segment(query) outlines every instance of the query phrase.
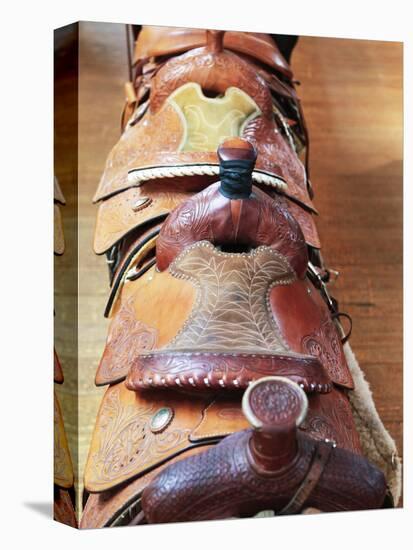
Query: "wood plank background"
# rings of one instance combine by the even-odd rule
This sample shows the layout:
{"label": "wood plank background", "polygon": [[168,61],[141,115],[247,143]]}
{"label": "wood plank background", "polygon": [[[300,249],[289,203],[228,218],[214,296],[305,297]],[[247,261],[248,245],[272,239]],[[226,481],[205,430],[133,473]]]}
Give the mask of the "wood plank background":
{"label": "wood plank background", "polygon": [[[333,290],[343,310],[351,314],[353,321],[351,344],[371,386],[380,416],[402,452],[402,205],[402,45],[398,43],[309,37],[301,37],[291,60],[296,77],[301,83],[299,91],[311,138],[311,178],[315,192],[315,203],[320,213],[318,224],[324,256],[329,266],[341,272]],[[105,341],[107,322],[102,315],[108,292],[108,278],[104,259],[93,254],[92,245],[96,208],[91,202],[108,153],[119,137],[124,82],[127,78],[125,28],[118,24],[80,23],[78,184],[79,242],[79,377],[66,367],[73,362],[72,351],[60,340],[60,353],[67,382],[58,390],[75,459],[77,482],[81,491],[83,469],[94,421],[103,390],[94,387],[94,376]],[[65,226],[73,226],[76,214],[65,137],[76,121],[66,120],[67,112],[63,100],[55,107],[60,129],[55,148],[56,172],[69,204],[62,210]],[[61,72],[56,84],[63,98],[72,72]],[[69,269],[74,257],[69,251],[56,261],[62,271]],[[57,293],[63,301],[71,297],[65,293],[64,284],[57,284]],[[75,407],[75,392],[79,390],[79,406]],[[77,449],[76,440],[78,430],[80,441]]]}

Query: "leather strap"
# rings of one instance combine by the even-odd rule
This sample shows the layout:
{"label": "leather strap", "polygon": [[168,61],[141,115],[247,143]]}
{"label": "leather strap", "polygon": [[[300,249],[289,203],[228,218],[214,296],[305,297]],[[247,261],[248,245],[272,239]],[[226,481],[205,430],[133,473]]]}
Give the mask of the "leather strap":
{"label": "leather strap", "polygon": [[[124,262],[119,272],[113,281],[111,291],[105,308],[104,317],[106,318],[110,317],[111,311],[127,275],[127,273],[133,262],[140,261],[144,258],[148,251],[154,248],[160,229],[155,229],[154,231],[148,234],[133,248],[128,257]],[[144,269],[139,272],[139,276],[145,273],[148,269]],[[134,276],[133,280],[136,280],[137,277]],[[149,265],[152,267],[153,263]]]}
{"label": "leather strap", "polygon": [[302,509],[318,482],[329,459],[333,446],[334,445],[323,443],[316,446],[314,457],[305,478],[296,492],[290,501],[277,515],[297,514]]}
{"label": "leather strap", "polygon": [[332,319],[337,319],[340,324],[341,329],[342,328],[342,324],[340,320],[340,317],[345,317],[349,322],[349,328],[346,334],[344,332],[344,328],[342,331],[343,337],[342,335],[341,342],[343,346],[349,339],[351,335],[352,331],[352,319],[350,315],[346,313],[342,312],[338,312],[332,315]]}

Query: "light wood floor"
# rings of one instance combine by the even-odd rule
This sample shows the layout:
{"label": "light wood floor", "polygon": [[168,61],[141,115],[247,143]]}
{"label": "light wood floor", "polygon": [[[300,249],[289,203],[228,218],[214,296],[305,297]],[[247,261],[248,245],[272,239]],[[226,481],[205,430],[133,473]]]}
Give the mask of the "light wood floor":
{"label": "light wood floor", "polygon": [[[311,143],[311,177],[316,196],[315,203],[320,213],[318,224],[325,258],[329,266],[341,271],[334,292],[343,310],[352,315],[354,325],[351,343],[373,391],[379,414],[402,452],[402,133],[402,45],[397,43],[301,37],[293,55],[292,64],[297,79],[301,81],[299,92],[309,128]],[[94,421],[103,390],[94,387],[94,376],[105,341],[107,322],[102,315],[108,291],[108,278],[104,259],[93,254],[92,245],[96,208],[91,201],[102,171],[107,154],[119,137],[120,114],[123,104],[123,83],[127,78],[125,32],[121,24],[81,23],[80,28],[78,180],[79,200],[79,228],[78,376],[73,357],[74,347],[67,345],[64,337],[70,318],[56,307],[56,326],[64,331],[56,330],[56,343],[67,381],[58,391],[62,403],[80,490],[83,469]],[[68,291],[64,283],[68,273],[74,275],[76,218],[73,156],[68,155],[68,139],[76,129],[76,120],[69,116],[63,100],[75,72],[69,68],[59,72],[56,85],[62,99],[56,106],[55,169],[68,203],[62,210],[69,243],[66,254],[56,260],[56,269],[65,275],[56,284],[57,303],[67,304],[76,293],[76,284]],[[79,446],[75,443],[79,429]],[[76,391],[80,393],[76,407]]]}

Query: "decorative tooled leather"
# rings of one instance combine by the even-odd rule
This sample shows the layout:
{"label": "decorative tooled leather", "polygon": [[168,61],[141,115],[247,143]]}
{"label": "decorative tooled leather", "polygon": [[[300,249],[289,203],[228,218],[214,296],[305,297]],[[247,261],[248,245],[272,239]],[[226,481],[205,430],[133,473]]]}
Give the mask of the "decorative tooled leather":
{"label": "decorative tooled leather", "polygon": [[191,456],[203,451],[205,447],[202,446],[198,447],[192,447],[188,449],[181,454],[168,460],[168,462],[159,464],[155,469],[145,472],[141,475],[122,484],[99,493],[91,493],[88,498],[81,517],[80,528],[99,528],[117,525],[128,525],[135,518],[136,510],[140,511],[141,507],[140,505],[142,493],[144,489],[165,467],[178,461],[185,457]]}
{"label": "decorative tooled leather", "polygon": [[[127,387],[132,390],[151,387],[190,387],[204,390],[224,388],[235,390],[247,387],[249,382],[265,375],[277,374],[291,377],[310,391],[326,392],[331,390],[330,380],[319,361],[314,361],[311,356],[292,352],[279,330],[277,320],[272,314],[269,297],[272,288],[279,285],[287,285],[297,279],[288,261],[283,255],[269,247],[262,246],[249,253],[226,253],[220,251],[207,241],[201,241],[186,248],[168,269],[174,277],[188,279],[197,289],[197,299],[190,315],[174,339],[165,346],[150,353],[136,354],[127,378]],[[192,228],[194,219],[190,219]]]}
{"label": "decorative tooled leather", "polygon": [[[315,393],[307,394],[308,404],[308,411],[305,420],[300,424],[299,429],[312,438],[322,441],[326,439],[336,443],[339,447],[358,454],[362,454],[359,437],[354,422],[348,398],[342,390],[333,387],[331,392],[324,394]],[[239,396],[222,391],[217,397],[205,410],[202,421],[191,434],[190,438],[194,441],[216,436],[223,435],[222,427],[228,430],[225,435],[250,427],[242,411]]]}
{"label": "decorative tooled leather", "polygon": [[308,208],[314,211],[314,207],[307,191],[307,182],[305,168],[298,158],[296,154],[287,143],[277,128],[274,120],[268,120],[263,117],[258,117],[248,123],[244,132],[243,137],[247,139],[258,149],[258,158],[260,165],[264,171],[270,171],[280,175],[287,181],[288,186],[285,192],[287,196],[297,200]]}
{"label": "decorative tooled leather", "polygon": [[[189,176],[185,182],[183,177],[180,182],[172,183],[170,179],[153,182],[149,185],[141,187],[133,187],[106,200],[100,204],[97,215],[94,242],[94,250],[96,254],[102,254],[133,230],[139,228],[149,221],[153,223],[157,220],[165,217],[178,206],[189,198],[197,189]],[[312,214],[293,202],[278,195],[271,194],[272,198],[276,200],[280,208],[288,210],[299,225],[307,244],[320,249],[319,237]],[[217,177],[206,176],[196,180],[199,186],[208,186]]]}
{"label": "decorative tooled leather", "polygon": [[165,217],[177,206],[192,194],[187,191],[181,191],[171,186],[167,187],[163,186],[159,191],[150,187],[144,188],[131,188],[103,202],[99,207],[97,216],[94,240],[94,250],[96,254],[102,254],[124,237],[133,229],[137,228],[149,221],[155,221],[161,217]]}
{"label": "decorative tooled leather", "polygon": [[[178,412],[179,428],[183,434],[189,432],[188,443],[178,452],[183,452],[194,444],[205,444],[247,427],[248,423],[242,413],[239,395],[228,392],[221,393],[208,404],[208,399],[199,401],[194,395],[182,400],[176,392],[161,392],[140,393],[130,392],[120,383],[108,390],[99,413],[92,441],[91,451],[86,468],[86,487],[92,491],[112,490],[123,482],[144,475],[147,468],[156,468],[166,457],[169,461],[175,452],[176,435],[167,435],[176,430],[176,424],[171,423],[164,432],[163,438],[150,432],[150,421],[159,408],[168,407]],[[326,438],[336,442],[339,447],[361,454],[360,445],[347,397],[334,388],[331,393],[320,395],[316,393],[308,394],[309,406],[307,418],[299,428],[314,439],[322,440]],[[153,455],[150,448],[154,444]],[[163,439],[159,446],[158,439]],[[171,443],[169,448],[167,441]]]}
{"label": "decorative tooled leather", "polygon": [[198,48],[171,59],[158,71],[153,81],[150,102],[151,112],[156,113],[167,99],[175,90],[188,83],[193,82],[199,83],[203,89],[223,94],[228,88],[233,87],[239,88],[251,97],[265,116],[270,117],[272,112],[272,102],[270,93],[263,79],[252,69],[250,65],[234,53],[227,51],[216,54],[212,53],[206,48]]}
{"label": "decorative tooled leather", "polygon": [[[209,396],[201,397],[180,395],[172,392],[147,392],[141,395],[127,390],[123,383],[109,387],[104,397],[99,411],[85,470],[85,486],[89,492],[100,492],[116,486],[125,481],[155,467],[193,445],[189,438],[191,432],[201,421],[203,410],[211,400]],[[167,407],[173,411],[173,418],[162,431],[154,433],[151,429],[151,421],[158,410],[163,407]]]}
{"label": "decorative tooled leather", "polygon": [[317,440],[323,441],[327,439],[336,443],[338,447],[345,449],[357,454],[362,454],[360,440],[353,418],[350,404],[347,396],[343,390],[334,387],[331,392],[321,395],[315,393],[308,396],[309,402],[309,409],[306,417],[299,429],[303,431],[308,435]]}
{"label": "decorative tooled leather", "polygon": [[173,276],[190,280],[198,289],[198,302],[184,326],[172,342],[166,348],[170,350],[227,351],[284,352],[290,350],[279,334],[278,327],[268,308],[268,293],[273,286],[290,284],[296,277],[287,259],[280,253],[266,246],[259,247],[248,253],[228,253],[220,251],[208,242],[202,241],[187,248],[170,267],[170,271]]}
{"label": "decorative tooled leather", "polygon": [[[205,47],[167,61],[163,59],[143,65],[142,87],[137,90],[138,102],[150,90],[150,108],[145,107],[111,152],[95,200],[102,200],[99,251],[103,251],[143,223],[154,220],[151,211],[162,211],[162,200],[176,194],[170,206],[177,209],[171,214],[158,242],[158,253],[165,261],[162,273],[154,271],[122,290],[99,371],[108,384],[120,379],[129,371],[126,387],[122,382],[109,388],[100,410],[86,469],[86,488],[102,495],[92,495],[88,526],[93,526],[93,502],[98,503],[107,525],[148,483],[161,468],[162,474],[145,493],[145,511],[150,522],[227,517],[231,515],[250,515],[262,507],[279,509],[287,503],[308,469],[316,442],[329,439],[338,444],[310,505],[327,511],[379,507],[384,483],[382,475],[360,458],[361,450],[345,389],[332,386],[332,382],[351,389],[352,380],[345,362],[338,333],[325,304],[309,306],[302,294],[317,292],[304,277],[307,259],[300,226],[308,244],[319,248],[319,241],[312,215],[315,210],[308,193],[305,170],[281,127],[274,121],[272,95],[295,99],[293,87],[280,81],[255,61],[231,52],[211,53]],[[237,254],[239,265],[226,253],[200,241],[204,239],[222,247],[233,234],[231,215],[221,204],[213,210],[213,186],[179,207],[182,201],[211,182],[205,177],[164,179],[163,183],[172,193],[157,197],[151,193],[160,180],[144,181],[138,189],[128,176],[129,170],[151,167],[219,163],[215,151],[207,151],[216,137],[205,150],[189,151],[184,137],[187,127],[200,121],[187,112],[187,104],[174,104],[173,93],[182,99],[190,81],[205,93],[224,94],[231,85],[259,108],[243,130],[244,136],[256,146],[258,156],[256,168],[283,178],[288,184],[283,198],[276,194],[261,201],[256,225],[248,219],[245,232],[256,239],[250,246],[263,246],[268,262],[279,265],[269,275],[259,249],[246,260],[247,254]],[[225,390],[245,388],[251,380],[268,374],[282,374],[302,384],[308,394],[309,412],[299,431],[309,437],[298,438],[304,454],[283,476],[266,482],[251,469],[244,432],[226,438],[221,444],[186,461],[184,453],[199,452],[192,446],[209,444],[244,427],[238,393]],[[159,407],[173,408],[173,420],[162,432],[154,433],[149,427]],[[171,280],[191,287],[178,290],[186,303],[168,298]],[[277,296],[279,288],[295,290],[297,283],[301,285],[296,302]],[[148,390],[153,386],[189,390],[202,386],[205,393]],[[131,211],[115,207],[135,201]],[[275,307],[284,301],[287,305],[287,315]],[[188,188],[188,180],[199,182],[199,189]],[[294,321],[294,329],[284,326],[286,318]],[[254,187],[255,196],[261,199],[264,193]],[[189,147],[199,144],[197,134]],[[224,243],[217,239],[217,234],[226,238]],[[201,255],[190,255],[199,247]],[[238,134],[245,120],[233,132]],[[163,465],[177,461],[172,468]],[[153,303],[155,314],[148,313]]]}
{"label": "decorative tooled leather", "polygon": [[314,214],[291,200],[286,199],[285,203],[288,209],[294,218],[298,223],[302,231],[305,238],[306,243],[310,246],[320,249],[321,245],[319,237],[318,232],[314,219]]}
{"label": "decorative tooled leather", "polygon": [[326,315],[321,326],[317,331],[305,336],[302,341],[302,348],[304,353],[308,353],[319,359],[321,363],[326,365],[332,379],[338,383],[345,386],[352,383],[347,370],[342,368],[343,362],[340,357],[343,352],[337,329],[330,316]]}
{"label": "decorative tooled leather", "polygon": [[234,391],[247,388],[250,383],[262,377],[274,375],[287,377],[301,385],[306,392],[328,393],[332,388],[332,383],[321,364],[311,357],[292,354],[274,353],[262,354],[253,350],[248,353],[224,352],[199,352],[194,351],[182,352],[169,350],[150,354],[141,355],[136,357],[129,372],[125,383],[128,388],[135,391],[147,388],[182,388],[205,391],[212,390],[219,390]]}
{"label": "decorative tooled leather", "polygon": [[104,353],[101,359],[96,378],[97,385],[101,385],[110,382],[112,383],[123,378],[126,374],[128,367],[133,361],[136,356],[143,352],[151,350],[156,346],[158,335],[156,328],[147,325],[138,319],[137,320],[132,297],[119,308],[110,325]]}
{"label": "decorative tooled leather", "polygon": [[270,88],[263,78],[257,73],[256,67],[232,52],[223,52],[219,54],[212,54],[201,48],[169,60],[164,64],[151,81],[150,109],[136,125],[128,127],[110,154],[98,189],[94,198],[95,202],[132,186],[127,177],[128,170],[146,167],[173,166],[197,164],[218,164],[216,152],[205,149],[201,151],[182,151],[185,131],[182,116],[168,99],[174,91],[191,82],[199,83],[205,89],[225,92],[227,88],[233,86],[245,93],[256,103],[263,114],[255,118],[247,126],[243,135],[256,144],[258,153],[256,168],[285,178],[288,185],[287,195],[312,209],[313,205],[308,194],[304,168],[295,152],[291,151],[277,127],[272,114],[272,101]]}
{"label": "decorative tooled leather", "polygon": [[290,285],[282,287],[274,287],[271,291],[269,298],[272,311],[279,324],[280,330],[284,338],[288,343],[291,349],[297,353],[308,354],[317,358],[324,367],[330,378],[333,382],[347,388],[352,389],[354,385],[351,374],[345,359],[342,346],[337,328],[331,318],[330,312],[319,292],[308,279],[301,281],[295,281]]}
{"label": "decorative tooled leather", "polygon": [[[145,490],[142,497],[142,505],[147,522],[155,523],[215,519],[252,515],[262,510],[281,510],[291,499],[306,475],[316,449],[315,441],[300,435],[298,456],[288,467],[269,475],[259,475],[251,462],[249,447],[251,431],[247,430],[225,438],[221,443],[194,457],[184,459],[178,463],[163,470]],[[332,452],[318,484],[311,494],[305,505],[327,511],[358,510],[380,508],[384,499],[386,486],[383,474],[364,459],[350,452],[335,448]],[[348,475],[352,471],[357,471],[357,476]]]}
{"label": "decorative tooled leather", "polygon": [[164,109],[156,115],[146,114],[138,124],[127,128],[111,151],[107,159],[104,172],[94,198],[95,202],[102,199],[107,198],[117,192],[127,189],[132,186],[128,179],[128,170],[134,167],[139,166],[170,164],[179,164],[177,152],[183,137],[183,126],[178,114],[172,106],[166,105]]}
{"label": "decorative tooled leather", "polygon": [[[178,206],[189,198],[196,191],[212,182],[217,177],[205,176],[194,182],[194,178],[182,178],[174,184],[170,179],[153,182],[149,185],[141,187],[133,187],[102,202],[99,207],[96,222],[94,241],[94,250],[96,254],[102,254],[132,231],[142,226],[149,221],[153,223],[157,220],[165,217]],[[276,200],[282,208],[289,210],[302,231],[307,244],[320,249],[319,237],[312,214],[293,202],[276,194],[271,193],[271,197]]]}
{"label": "decorative tooled leather", "polygon": [[262,245],[270,247],[286,257],[297,273],[298,277],[303,277],[306,271],[308,258],[304,237],[298,224],[285,206],[283,206],[275,199],[271,198],[265,193],[254,186],[251,198],[241,201],[236,201],[241,207],[239,218],[235,227],[231,210],[233,201],[223,196],[219,191],[219,181],[186,201],[174,211],[163,225],[157,244],[157,266],[161,271],[167,268],[176,257],[188,246],[198,241],[207,240],[217,245],[242,245],[256,248]]}

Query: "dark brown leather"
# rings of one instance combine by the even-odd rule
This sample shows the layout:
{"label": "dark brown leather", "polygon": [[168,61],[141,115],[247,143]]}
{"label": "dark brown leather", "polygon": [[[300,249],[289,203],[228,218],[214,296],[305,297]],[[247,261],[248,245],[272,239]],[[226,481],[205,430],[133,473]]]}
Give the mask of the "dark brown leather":
{"label": "dark brown leather", "polygon": [[289,260],[299,278],[303,278],[306,272],[308,259],[305,241],[299,226],[287,209],[283,208],[266,194],[254,186],[253,193],[249,199],[241,200],[229,200],[219,192],[220,183],[216,183],[184,203],[171,214],[162,228],[157,245],[157,268],[163,272],[185,248],[197,242],[206,240],[219,247],[235,248],[247,250],[265,245],[279,252]]}
{"label": "dark brown leather", "polygon": [[[251,433],[247,431],[228,436],[219,444],[196,456],[187,459],[165,469],[144,491],[142,503],[148,523],[176,522],[251,516],[263,510],[278,510],[287,505],[307,474],[312,458],[319,446],[329,445],[325,443],[316,443],[311,439],[299,436],[300,458],[277,476],[263,476],[258,474],[250,464],[248,449]],[[332,453],[317,486],[306,501],[306,506],[317,508],[323,511],[367,510],[381,507],[385,496],[386,488],[383,474],[361,457],[337,448]],[[193,503],[202,503],[199,507]]]}
{"label": "dark brown leather", "polygon": [[[244,395],[243,402],[244,413],[255,426],[255,430],[246,430],[226,438],[216,446],[194,457],[187,458],[163,470],[144,491],[142,497],[142,506],[146,520],[151,523],[161,523],[167,521],[185,521],[250,516],[262,510],[273,510],[278,514],[299,513],[305,505],[325,511],[356,510],[380,508],[385,498],[386,486],[383,474],[361,457],[339,448],[329,441],[317,442],[298,433],[297,428],[306,414],[307,401],[304,392],[295,384],[283,378],[271,377],[254,383]],[[348,472],[357,472],[356,480]]]}
{"label": "dark brown leather", "polygon": [[207,390],[225,389],[231,391],[246,389],[251,382],[263,376],[275,375],[286,376],[298,383],[308,392],[328,393],[332,388],[332,383],[324,369],[317,359],[312,356],[259,354],[191,352],[183,353],[164,353],[160,351],[157,353],[142,355],[136,358],[126,380],[126,385],[128,389],[137,391],[141,389],[157,387],[187,388]]}

